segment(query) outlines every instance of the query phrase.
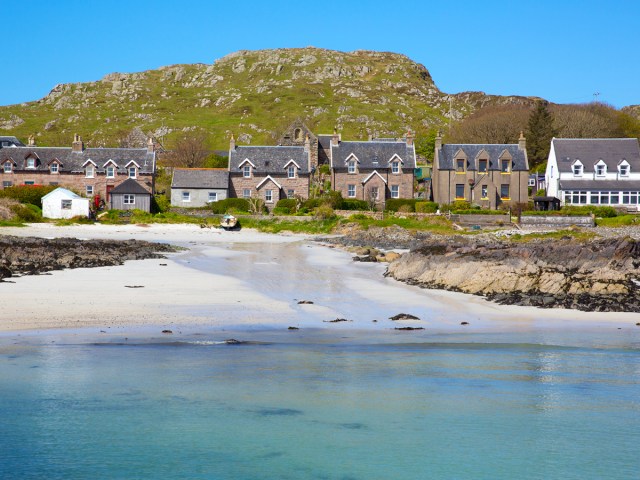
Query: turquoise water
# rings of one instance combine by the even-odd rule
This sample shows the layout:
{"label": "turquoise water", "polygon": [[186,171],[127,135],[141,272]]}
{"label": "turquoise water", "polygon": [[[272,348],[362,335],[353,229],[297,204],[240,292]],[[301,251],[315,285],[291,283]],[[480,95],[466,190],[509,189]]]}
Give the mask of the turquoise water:
{"label": "turquoise water", "polygon": [[608,334],[475,334],[441,335],[434,338],[399,336],[394,333],[326,334],[299,336],[276,332],[252,332],[249,339],[266,342],[241,345],[220,345],[220,333],[145,340],[73,336],[0,337],[0,479],[157,479],[162,478],[229,479],[637,479],[640,471],[640,344],[638,335],[615,331]]}

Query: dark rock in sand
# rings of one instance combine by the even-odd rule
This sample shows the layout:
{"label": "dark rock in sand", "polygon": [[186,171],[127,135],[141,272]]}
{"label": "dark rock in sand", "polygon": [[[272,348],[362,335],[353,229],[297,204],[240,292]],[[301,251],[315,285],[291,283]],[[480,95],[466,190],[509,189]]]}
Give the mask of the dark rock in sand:
{"label": "dark rock in sand", "polygon": [[355,262],[377,262],[378,260],[376,256],[371,255],[368,255],[364,256],[355,256],[351,259]]}
{"label": "dark rock in sand", "polygon": [[395,327],[395,330],[409,331],[414,330],[424,330],[424,327]]}
{"label": "dark rock in sand", "polygon": [[420,320],[419,318],[413,315],[404,313],[401,313],[394,316],[390,317],[390,320],[394,321],[403,320]]}
{"label": "dark rock in sand", "polygon": [[469,325],[469,322],[463,321],[462,323],[461,321],[461,325]]}
{"label": "dark rock in sand", "polygon": [[296,303],[301,304],[314,304],[314,302],[313,301],[305,300],[301,300]]}
{"label": "dark rock in sand", "polygon": [[172,330],[164,329],[166,330],[162,330],[162,333],[165,334],[173,334]]}
{"label": "dark rock in sand", "polygon": [[134,288],[132,289],[140,288],[144,288],[144,286],[140,285],[125,285],[126,288]]}
{"label": "dark rock in sand", "polygon": [[299,328],[298,327],[290,326],[289,325],[288,330],[299,330]]}
{"label": "dark rock in sand", "polygon": [[247,342],[237,340],[232,338],[233,339],[230,339],[224,340],[224,343],[230,345],[239,345]]}
{"label": "dark rock in sand", "polygon": [[326,321],[322,321],[325,323],[334,323],[345,322],[349,322],[352,320],[348,320],[343,318],[335,318],[337,319]]}

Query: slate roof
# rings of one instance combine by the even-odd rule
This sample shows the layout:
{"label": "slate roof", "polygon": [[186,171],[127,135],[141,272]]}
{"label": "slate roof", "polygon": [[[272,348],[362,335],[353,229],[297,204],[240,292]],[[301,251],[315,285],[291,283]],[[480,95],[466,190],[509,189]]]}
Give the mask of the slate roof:
{"label": "slate roof", "polygon": [[603,191],[612,190],[629,190],[640,191],[640,180],[579,180],[564,180],[560,179],[560,190],[605,190]]}
{"label": "slate roof", "polygon": [[7,142],[12,146],[24,146],[24,144],[14,136],[0,136],[0,148],[4,148],[3,147],[3,142]]}
{"label": "slate roof", "polygon": [[317,136],[320,147],[326,150],[329,150],[331,146],[331,141],[334,135],[330,134],[319,134]]}
{"label": "slate roof", "polygon": [[271,174],[280,174],[285,173],[285,166],[291,160],[295,161],[300,168],[299,174],[309,173],[309,154],[303,146],[238,146],[230,151],[229,164],[229,171],[233,173],[242,171],[240,166],[245,160],[249,160],[255,166],[254,175]]}
{"label": "slate roof", "polygon": [[391,168],[389,162],[396,154],[402,161],[402,169],[415,169],[416,165],[414,145],[408,145],[403,141],[345,141],[331,147],[332,157],[332,168],[337,169],[341,169],[346,168],[346,161],[352,154],[356,156],[359,161],[358,168],[359,170]]}
{"label": "slate roof", "polygon": [[228,189],[229,185],[229,174],[228,170],[197,168],[190,169],[184,168],[174,168],[171,188],[207,189]]}
{"label": "slate roof", "polygon": [[0,165],[7,160],[12,160],[16,165],[16,170],[23,170],[25,166],[25,160],[32,153],[37,156],[36,167],[28,171],[48,171],[50,163],[54,160],[58,160],[61,164],[59,172],[80,172],[84,171],[83,165],[89,160],[95,162],[97,173],[104,173],[104,164],[110,160],[116,162],[118,173],[126,173],[126,165],[132,160],[136,162],[140,168],[139,174],[154,174],[155,153],[148,153],[146,148],[88,148],[80,152],[73,152],[71,147],[43,147],[28,146],[24,147],[14,147],[0,149]]}
{"label": "slate roof", "polygon": [[123,182],[112,190],[111,189],[111,194],[144,194],[151,195],[151,193],[134,180],[129,178]]}
{"label": "slate roof", "polygon": [[513,162],[512,167],[512,171],[525,171],[529,170],[528,161],[525,150],[521,150],[518,144],[444,144],[438,153],[439,170],[452,170],[456,169],[455,160],[457,152],[461,150],[466,154],[468,163],[467,170],[477,170],[476,156],[484,149],[489,155],[489,170],[501,170],[499,160],[502,153],[506,150],[510,153]]}
{"label": "slate roof", "polygon": [[42,197],[42,200],[44,200],[51,196],[54,196],[61,195],[68,198],[75,199],[80,199],[84,198],[74,192],[62,187],[58,187],[52,191]]}
{"label": "slate roof", "polygon": [[561,173],[570,172],[573,163],[578,159],[583,164],[585,171],[593,171],[596,163],[602,160],[607,166],[607,171],[616,171],[619,163],[624,159],[629,163],[631,172],[640,172],[640,147],[636,138],[598,139],[565,139],[553,138],[552,143],[556,156],[558,168]]}

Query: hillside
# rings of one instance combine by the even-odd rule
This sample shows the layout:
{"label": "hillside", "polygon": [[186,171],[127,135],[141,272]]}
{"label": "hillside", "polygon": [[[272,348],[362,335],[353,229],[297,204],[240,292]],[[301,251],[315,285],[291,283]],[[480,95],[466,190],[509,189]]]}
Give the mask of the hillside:
{"label": "hillside", "polygon": [[301,49],[241,51],[226,56],[211,64],[175,65],[132,74],[113,73],[96,82],[57,85],[41,100],[0,108],[0,135],[14,135],[25,141],[30,134],[35,134],[39,145],[69,145],[74,133],[80,133],[89,145],[114,145],[135,127],[152,134],[168,145],[181,133],[198,129],[206,130],[212,148],[227,149],[229,133],[233,132],[240,143],[274,144],[283,129],[296,118],[301,118],[317,132],[332,132],[335,125],[347,139],[366,138],[369,133],[384,136],[400,135],[410,128],[418,132],[447,123],[450,111],[454,119],[460,119],[482,106],[497,104],[531,104],[535,98],[490,96],[480,92],[467,92],[449,95],[439,90],[425,67],[400,54],[368,51],[340,52],[308,47]]}

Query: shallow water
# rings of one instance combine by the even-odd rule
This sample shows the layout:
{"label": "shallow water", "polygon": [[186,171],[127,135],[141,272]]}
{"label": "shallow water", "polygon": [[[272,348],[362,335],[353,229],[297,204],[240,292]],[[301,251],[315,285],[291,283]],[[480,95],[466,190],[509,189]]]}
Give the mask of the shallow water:
{"label": "shallow water", "polygon": [[391,332],[352,332],[343,338],[325,331],[298,333],[265,331],[245,333],[246,339],[265,342],[226,346],[219,332],[163,338],[69,335],[0,337],[0,478],[82,479],[86,478],[319,479],[411,479],[424,478],[549,479],[637,479],[640,463],[636,448],[640,442],[640,343],[636,334],[551,332],[496,334],[443,334],[430,338],[402,335]]}

